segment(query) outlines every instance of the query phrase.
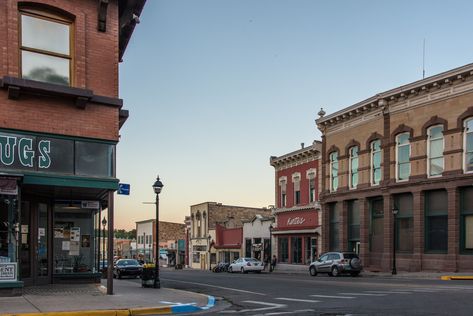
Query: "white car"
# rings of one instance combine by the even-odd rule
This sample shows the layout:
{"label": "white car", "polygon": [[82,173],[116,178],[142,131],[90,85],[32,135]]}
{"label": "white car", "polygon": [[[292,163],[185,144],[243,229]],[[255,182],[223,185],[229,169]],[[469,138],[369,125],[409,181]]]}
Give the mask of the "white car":
{"label": "white car", "polygon": [[229,266],[227,271],[230,273],[237,272],[239,271],[243,273],[247,273],[250,271],[257,272],[255,273],[260,273],[264,268],[264,263],[254,258],[240,258],[236,260]]}

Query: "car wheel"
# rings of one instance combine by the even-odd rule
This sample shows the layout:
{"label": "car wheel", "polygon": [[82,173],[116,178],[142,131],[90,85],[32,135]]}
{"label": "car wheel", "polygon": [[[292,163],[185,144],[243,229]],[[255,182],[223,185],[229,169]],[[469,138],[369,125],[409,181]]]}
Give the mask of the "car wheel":
{"label": "car wheel", "polygon": [[334,266],[331,271],[331,275],[335,277],[339,276],[339,272],[338,267]]}
{"label": "car wheel", "polygon": [[260,270],[256,270],[258,271],[254,271],[259,274],[260,273],[262,272]]}
{"label": "car wheel", "polygon": [[244,269],[245,268],[241,267],[241,273],[245,273]]}
{"label": "car wheel", "polygon": [[313,266],[311,266],[309,270],[311,276],[315,276],[317,275],[317,271],[315,267]]}
{"label": "car wheel", "polygon": [[227,271],[229,273],[233,273],[232,267],[230,266]]}
{"label": "car wheel", "polygon": [[352,277],[356,277],[361,273],[358,271],[354,272],[352,272],[350,273]]}

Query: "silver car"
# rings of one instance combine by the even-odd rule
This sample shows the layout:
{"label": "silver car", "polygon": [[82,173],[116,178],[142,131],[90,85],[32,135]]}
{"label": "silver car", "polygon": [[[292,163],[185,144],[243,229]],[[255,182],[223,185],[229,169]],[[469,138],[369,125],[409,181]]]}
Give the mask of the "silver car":
{"label": "silver car", "polygon": [[315,261],[310,264],[309,268],[309,272],[311,276],[315,276],[319,273],[327,273],[331,276],[338,276],[343,273],[347,273],[353,276],[358,276],[362,269],[361,261],[357,254],[352,252],[329,252],[323,254]]}
{"label": "silver car", "polygon": [[254,258],[239,258],[231,263],[227,270],[229,273],[238,272],[244,273],[248,273],[249,271],[259,273],[264,269],[264,263]]}

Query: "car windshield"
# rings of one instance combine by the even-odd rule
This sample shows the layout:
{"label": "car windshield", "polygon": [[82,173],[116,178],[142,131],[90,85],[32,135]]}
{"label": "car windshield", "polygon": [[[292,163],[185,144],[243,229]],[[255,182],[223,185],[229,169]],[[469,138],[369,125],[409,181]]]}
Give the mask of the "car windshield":
{"label": "car windshield", "polygon": [[245,258],[245,261],[253,262],[258,261],[257,259],[253,258]]}
{"label": "car windshield", "polygon": [[358,255],[354,253],[344,253],[343,255],[345,259],[349,259],[358,258]]}
{"label": "car windshield", "polygon": [[134,260],[119,260],[117,263],[118,266],[122,266],[135,265],[139,265],[138,261]]}

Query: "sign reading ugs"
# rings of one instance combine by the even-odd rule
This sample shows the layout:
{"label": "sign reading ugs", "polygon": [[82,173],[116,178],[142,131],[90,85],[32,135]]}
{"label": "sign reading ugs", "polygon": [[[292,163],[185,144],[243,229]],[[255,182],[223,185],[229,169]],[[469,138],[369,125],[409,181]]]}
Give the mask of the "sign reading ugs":
{"label": "sign reading ugs", "polygon": [[18,163],[23,167],[34,167],[35,157],[38,157],[37,162],[38,169],[48,169],[51,165],[51,159],[50,155],[51,149],[51,142],[48,140],[41,140],[37,142],[32,138],[25,136],[9,136],[0,134],[0,167],[7,166],[11,166]]}

